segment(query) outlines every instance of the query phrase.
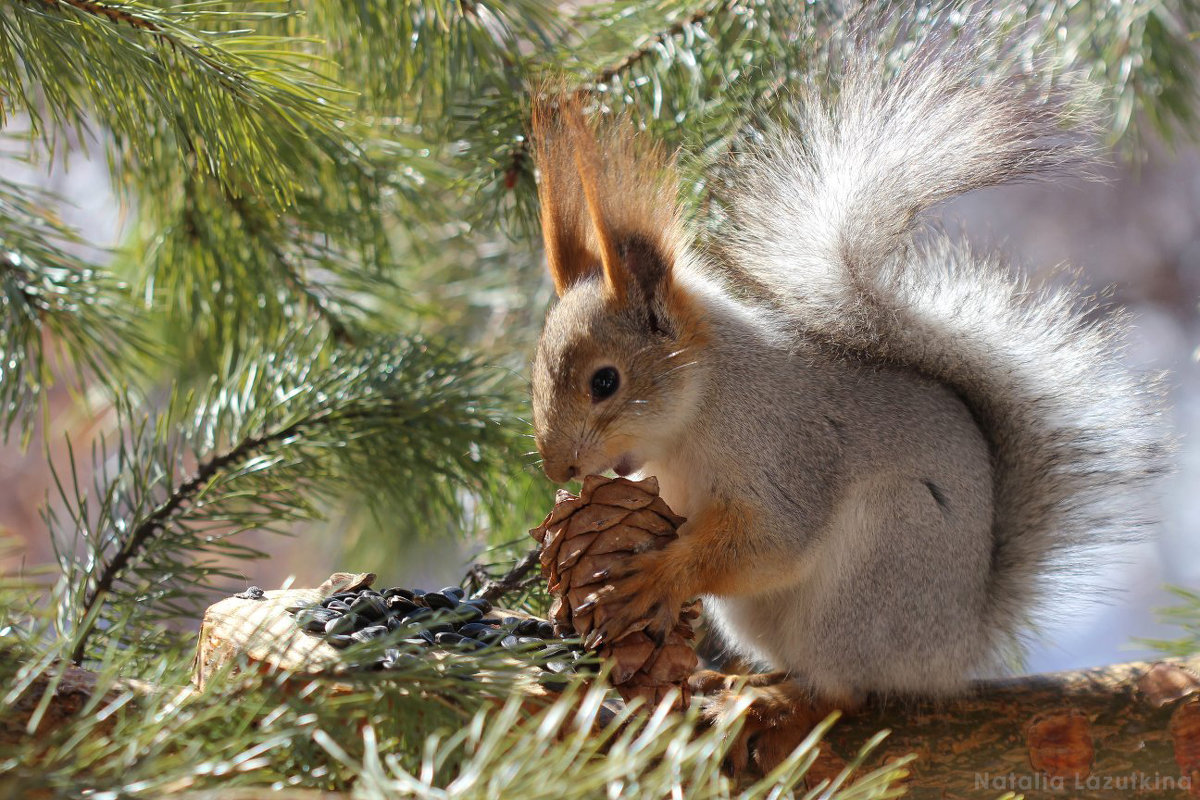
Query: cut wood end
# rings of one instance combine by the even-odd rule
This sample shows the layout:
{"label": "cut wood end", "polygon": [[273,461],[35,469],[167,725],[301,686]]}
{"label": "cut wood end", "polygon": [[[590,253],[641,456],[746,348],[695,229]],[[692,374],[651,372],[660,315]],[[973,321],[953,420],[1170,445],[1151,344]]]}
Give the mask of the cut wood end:
{"label": "cut wood end", "polygon": [[239,656],[270,669],[301,673],[318,671],[338,662],[340,658],[338,651],[319,638],[304,633],[286,608],[313,604],[338,591],[352,591],[369,586],[376,578],[374,573],[336,572],[316,588],[267,590],[257,599],[234,596],[218,601],[205,611],[199,636],[192,680],[201,689],[213,675],[229,667]]}

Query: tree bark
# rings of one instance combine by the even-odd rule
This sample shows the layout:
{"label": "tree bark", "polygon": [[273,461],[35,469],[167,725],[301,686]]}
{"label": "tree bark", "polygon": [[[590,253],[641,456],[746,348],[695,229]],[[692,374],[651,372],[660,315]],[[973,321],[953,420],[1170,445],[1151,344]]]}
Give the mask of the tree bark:
{"label": "tree bark", "polygon": [[[891,732],[867,766],[915,753],[906,787],[914,798],[995,798],[1011,790],[1030,798],[1127,798],[1200,797],[1200,655],[1190,659],[1119,665],[1105,668],[979,682],[963,697],[935,702],[899,701],[871,704],[842,718],[830,731],[810,775],[809,786],[838,773],[872,735],[884,728]],[[270,593],[262,600],[228,598],[207,611],[198,648],[196,679],[200,684],[234,654],[271,669],[316,670],[337,662],[337,652],[313,637],[301,635],[284,607],[313,600],[368,578],[364,575],[334,575],[320,589]],[[541,687],[529,687],[544,700]]]}
{"label": "tree bark", "polygon": [[884,728],[892,731],[870,763],[877,764],[912,753],[917,757],[909,766],[908,796],[915,798],[964,798],[997,797],[1011,790],[1031,800],[1042,798],[1141,798],[1200,797],[1200,679],[1200,655],[1192,658],[1151,663],[1137,662],[1102,668],[979,682],[962,698],[933,703],[895,702],[867,707],[838,721],[825,739],[817,775],[834,775],[869,736]]}

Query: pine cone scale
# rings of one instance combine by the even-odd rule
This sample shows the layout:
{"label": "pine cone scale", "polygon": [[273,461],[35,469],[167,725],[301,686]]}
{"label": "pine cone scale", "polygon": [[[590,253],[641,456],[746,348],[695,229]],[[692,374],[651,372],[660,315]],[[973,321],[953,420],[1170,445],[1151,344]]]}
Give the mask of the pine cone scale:
{"label": "pine cone scale", "polygon": [[[578,498],[560,490],[555,506],[542,524],[529,533],[543,546],[540,555],[541,570],[555,599],[550,614],[558,632],[573,632],[585,638],[615,610],[613,597],[596,604],[597,592],[603,592],[609,570],[631,554],[663,547],[675,538],[684,518],[674,514],[658,494],[657,480],[650,478],[640,481],[587,476]],[[697,665],[696,655],[688,643],[694,636],[690,623],[699,613],[690,605],[681,610],[680,620],[660,647],[639,629],[597,649],[600,656],[613,662],[612,681],[626,701],[638,696],[656,704],[673,688],[679,689],[679,706],[686,706],[690,698],[685,682]]]}

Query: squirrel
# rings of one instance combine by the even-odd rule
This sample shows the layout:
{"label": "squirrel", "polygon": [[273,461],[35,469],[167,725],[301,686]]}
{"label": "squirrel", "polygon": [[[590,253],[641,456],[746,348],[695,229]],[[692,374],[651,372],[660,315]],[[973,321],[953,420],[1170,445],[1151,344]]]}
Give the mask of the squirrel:
{"label": "squirrel", "polygon": [[1142,498],[1170,446],[1161,423],[1159,380],[1122,366],[1123,316],[1097,314],[1071,289],[1033,289],[994,256],[981,256],[920,224],[921,211],[973,189],[1068,174],[1092,157],[1086,138],[1070,132],[1075,113],[1067,99],[1034,95],[1014,77],[991,77],[969,40],[930,36],[897,69],[869,48],[844,61],[833,100],[814,88],[798,88],[785,123],[757,132],[732,159],[720,230],[707,245],[685,224],[671,158],[626,122],[595,123],[583,112],[581,95],[551,94],[534,102],[532,126],[545,250],[558,299],[548,313],[532,365],[533,428],[546,475],[557,483],[604,471],[657,477],[664,500],[688,520],[666,548],[636,554],[609,573],[597,600],[611,604],[594,645],[642,628],[658,639],[674,625],[682,602],[701,595],[708,619],[734,653],[777,671],[785,699],[802,695],[849,706],[867,694],[940,697],[1013,663],[1048,599],[1065,584],[1074,593],[1089,549],[1129,536],[1151,521]]}

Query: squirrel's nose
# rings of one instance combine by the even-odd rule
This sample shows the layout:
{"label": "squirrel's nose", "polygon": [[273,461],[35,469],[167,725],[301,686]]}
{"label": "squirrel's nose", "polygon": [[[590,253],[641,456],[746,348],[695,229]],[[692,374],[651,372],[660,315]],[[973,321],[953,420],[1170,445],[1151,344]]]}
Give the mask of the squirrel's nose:
{"label": "squirrel's nose", "polygon": [[573,464],[564,464],[561,462],[556,462],[545,461],[543,464],[543,469],[546,475],[555,483],[564,483],[577,477],[579,473],[579,469],[577,465]]}

